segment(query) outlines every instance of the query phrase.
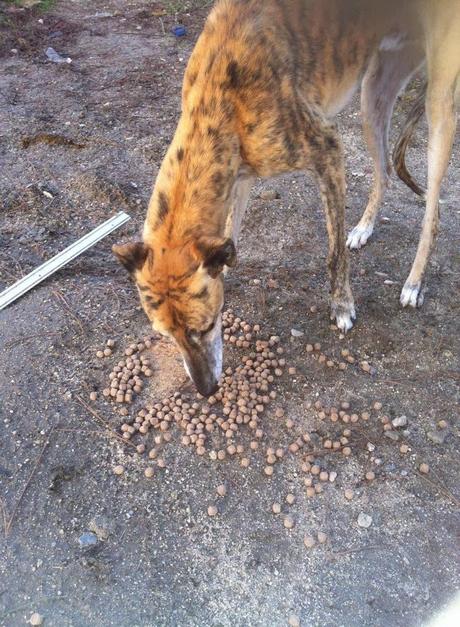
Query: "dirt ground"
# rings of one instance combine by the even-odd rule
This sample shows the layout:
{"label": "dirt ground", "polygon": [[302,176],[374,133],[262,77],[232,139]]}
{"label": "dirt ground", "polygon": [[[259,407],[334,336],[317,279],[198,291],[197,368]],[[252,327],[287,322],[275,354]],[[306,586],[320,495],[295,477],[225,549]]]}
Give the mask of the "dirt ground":
{"label": "dirt ground", "polygon": [[[182,74],[208,8],[190,2],[187,11],[174,16],[174,3],[160,4],[138,0],[62,0],[44,14],[36,8],[24,12],[0,1],[0,290],[120,210],[130,213],[132,221],[0,313],[0,487],[4,532],[0,540],[0,626],[24,625],[34,611],[41,613],[47,626],[283,626],[294,613],[304,626],[425,626],[459,591],[459,465],[460,167],[458,138],[445,188],[440,237],[431,261],[425,305],[420,311],[401,310],[397,301],[415,253],[424,208],[408,189],[395,181],[387,197],[373,241],[352,258],[353,288],[360,319],[345,339],[329,326],[327,301],[326,232],[317,189],[310,179],[300,173],[256,185],[239,248],[239,264],[227,280],[227,304],[247,320],[280,337],[293,375],[284,374],[273,386],[278,395],[262,418],[265,435],[248,468],[241,468],[237,456],[216,462],[181,445],[178,432],[162,453],[167,465],[150,480],[142,474],[148,461],[108,433],[96,415],[117,431],[124,419],[100,393],[125,347],[150,332],[132,285],[110,252],[111,244],[134,237],[141,230],[152,183],[177,121]],[[338,474],[314,499],[306,497],[300,454],[286,455],[270,479],[264,475],[263,446],[286,446],[301,433],[310,432],[314,448],[326,437],[339,437],[344,426],[350,428],[350,457],[325,449],[317,453],[321,468]],[[371,169],[361,136],[359,111],[356,100],[340,117],[347,154],[349,196],[348,227],[355,225],[366,201]],[[153,349],[154,376],[129,412],[186,384],[180,360],[171,348],[158,342]],[[337,427],[309,405],[319,400],[328,408],[347,400],[358,414],[382,402],[382,411],[371,410],[370,420]],[[337,362],[343,349],[372,365],[371,375],[352,363],[345,371],[326,367],[305,350],[308,342],[321,342],[324,353]],[[422,124],[410,153],[411,170],[424,182],[426,129]],[[118,343],[114,356],[101,361],[94,354],[111,337]],[[325,531],[328,542],[307,550],[304,535]],[[407,426],[385,432],[380,418],[407,417]],[[413,87],[399,102],[395,120],[400,123],[415,91]],[[43,53],[50,46],[73,62],[54,64]],[[281,406],[295,425],[290,429],[273,412]],[[186,25],[187,35],[179,40],[170,31],[177,22]],[[215,498],[216,485],[226,482],[227,497]],[[282,516],[289,513],[295,521],[293,530],[285,529]],[[360,513],[373,518],[369,528],[358,526]],[[206,508],[217,502],[218,516],[209,518]],[[116,463],[126,467],[122,478],[112,474]],[[274,501],[282,503],[283,514],[271,513]],[[244,430],[239,441],[248,449],[250,437]],[[273,201],[259,197],[267,189],[275,192]],[[431,467],[427,476],[417,470],[423,461]],[[297,498],[292,506],[284,501],[289,492]],[[237,357],[237,351],[227,351],[227,364]],[[346,488],[355,492],[351,502],[343,496]],[[376,479],[367,482],[364,473],[373,470]],[[89,401],[90,391],[98,390],[97,401]],[[293,338],[292,328],[305,334]],[[152,433],[143,439],[151,447]]]}

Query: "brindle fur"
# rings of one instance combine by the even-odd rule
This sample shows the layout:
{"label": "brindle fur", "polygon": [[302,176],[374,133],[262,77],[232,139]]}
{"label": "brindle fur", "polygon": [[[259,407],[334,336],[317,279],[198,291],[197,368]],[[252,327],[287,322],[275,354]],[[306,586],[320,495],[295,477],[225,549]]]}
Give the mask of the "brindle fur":
{"label": "brindle fur", "polygon": [[[309,170],[318,181],[326,215],[329,244],[328,264],[331,278],[332,314],[341,330],[349,330],[355,314],[348,276],[348,257],[344,236],[345,180],[343,150],[339,136],[331,118],[343,108],[366,73],[369,87],[363,107],[367,112],[367,137],[376,165],[376,182],[369,205],[375,212],[385,187],[389,161],[386,154],[387,119],[400,88],[423,59],[423,51],[416,41],[423,31],[414,8],[422,3],[391,0],[249,0],[220,0],[212,11],[187,66],[183,84],[182,111],[176,133],[160,169],[148,209],[142,243],[115,247],[115,251],[135,278],[143,306],[155,329],[174,338],[182,352],[189,372],[200,389],[208,392],[216,385],[216,372],[212,374],[206,361],[213,324],[218,324],[223,301],[222,271],[236,262],[235,245],[254,176],[268,177],[296,170]],[[411,49],[411,58],[400,72],[393,56],[388,78],[392,86],[392,94],[375,134],[371,129],[380,101],[384,101],[385,53],[379,49],[386,37],[400,37]]]}

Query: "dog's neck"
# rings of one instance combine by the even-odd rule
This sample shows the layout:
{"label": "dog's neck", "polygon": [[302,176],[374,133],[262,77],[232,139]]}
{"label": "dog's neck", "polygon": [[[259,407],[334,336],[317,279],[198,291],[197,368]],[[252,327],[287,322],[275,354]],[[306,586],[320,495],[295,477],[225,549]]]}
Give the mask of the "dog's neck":
{"label": "dog's neck", "polygon": [[173,140],[162,163],[150,202],[144,229],[144,240],[154,246],[173,248],[203,236],[224,236],[232,201],[232,191],[242,164],[239,139],[235,127],[234,116],[227,111],[226,117],[221,109],[222,103],[214,104],[220,109],[211,111],[203,98],[198,106],[203,110],[198,110],[191,101],[183,112]]}

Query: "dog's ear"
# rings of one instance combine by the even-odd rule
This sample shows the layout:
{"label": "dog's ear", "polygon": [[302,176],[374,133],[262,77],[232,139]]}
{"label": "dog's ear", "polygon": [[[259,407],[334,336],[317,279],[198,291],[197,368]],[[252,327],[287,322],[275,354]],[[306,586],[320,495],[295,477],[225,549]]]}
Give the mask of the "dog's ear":
{"label": "dog's ear", "polygon": [[149,255],[152,252],[150,248],[142,242],[136,242],[134,243],[129,243],[121,245],[115,245],[112,247],[112,251],[121,263],[127,270],[132,275],[136,270],[140,270],[143,266]]}
{"label": "dog's ear", "polygon": [[234,267],[237,260],[237,256],[235,246],[233,240],[229,238],[210,238],[206,237],[199,240],[196,244],[196,248],[202,259],[203,266],[212,278],[216,278],[223,270],[225,266]]}

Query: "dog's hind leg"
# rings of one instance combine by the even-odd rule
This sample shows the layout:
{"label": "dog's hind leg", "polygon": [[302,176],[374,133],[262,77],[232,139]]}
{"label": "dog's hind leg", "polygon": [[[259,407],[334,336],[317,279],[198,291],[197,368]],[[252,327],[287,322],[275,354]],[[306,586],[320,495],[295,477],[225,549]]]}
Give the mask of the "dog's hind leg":
{"label": "dog's hind leg", "polygon": [[415,260],[408,278],[402,290],[400,300],[403,307],[410,306],[414,307],[421,306],[423,302],[422,282],[432,247],[437,234],[439,222],[439,201],[442,182],[447,170],[451,155],[455,135],[457,119],[455,107],[455,93],[457,86],[457,77],[460,71],[459,62],[460,55],[450,57],[445,49],[446,58],[441,60],[438,67],[435,60],[429,70],[429,85],[427,97],[427,114],[429,126],[428,167],[428,183],[426,209],[422,228],[422,232]]}
{"label": "dog's hind leg", "polygon": [[[365,245],[372,234],[377,214],[389,181],[392,170],[389,154],[389,145],[388,138],[391,118],[397,96],[423,61],[425,51],[416,44],[405,44],[396,49],[380,49],[373,57],[363,80],[361,98],[361,105],[363,120],[363,129],[368,149],[372,157],[374,166],[374,183],[366,209],[358,224],[349,234],[347,244],[350,249],[358,249]],[[386,43],[382,42],[383,48]]]}
{"label": "dog's hind leg", "polygon": [[346,247],[345,228],[345,212],[346,192],[345,171],[343,150],[340,138],[334,126],[326,122],[319,116],[315,115],[312,119],[310,128],[307,134],[307,140],[309,144],[309,164],[315,173],[318,180],[326,218],[329,241],[328,265],[331,283],[331,319],[335,319],[338,328],[345,332],[351,329],[356,316],[353,298],[349,282],[349,255]]}

